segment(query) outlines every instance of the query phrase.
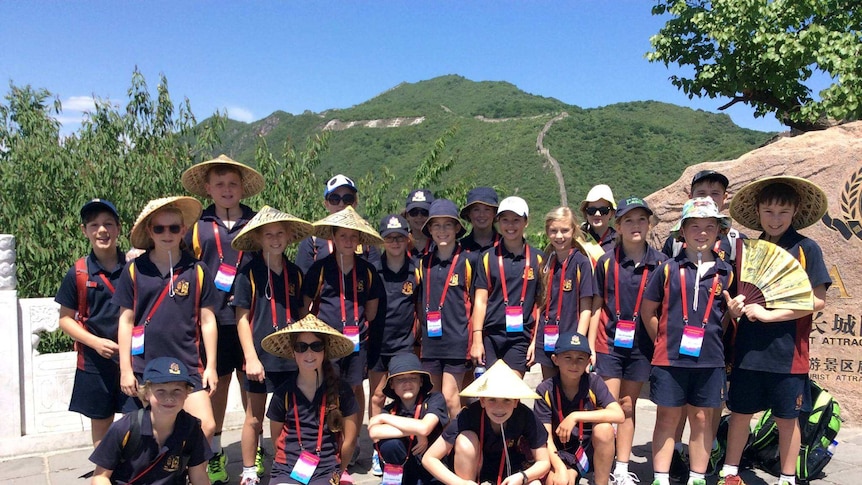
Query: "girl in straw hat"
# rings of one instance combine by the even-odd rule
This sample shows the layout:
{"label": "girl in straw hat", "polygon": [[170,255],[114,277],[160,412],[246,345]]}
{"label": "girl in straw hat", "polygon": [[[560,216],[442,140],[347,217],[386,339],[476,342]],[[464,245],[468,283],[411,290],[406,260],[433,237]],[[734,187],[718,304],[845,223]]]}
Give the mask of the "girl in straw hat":
{"label": "girl in straw hat", "polygon": [[[351,456],[358,433],[361,417],[358,404],[349,385],[340,379],[331,362],[353,352],[353,343],[348,339],[313,315],[308,315],[292,325],[266,337],[262,343],[263,350],[279,357],[294,360],[298,370],[288,374],[286,380],[273,394],[267,413],[271,423],[271,434],[276,449],[269,484],[337,485],[342,482],[353,483],[346,471],[348,463],[345,458],[339,462],[338,455],[345,457]],[[338,439],[337,433],[341,433],[342,440]]]}
{"label": "girl in straw hat", "polygon": [[[522,379],[501,360],[496,363],[462,392],[462,396],[480,398],[462,411],[425,453],[422,463],[433,476],[445,484],[473,484],[487,482],[498,485],[524,485],[531,483],[538,485],[550,468],[547,444],[548,433],[527,405],[519,403],[519,399],[539,399],[538,395],[525,384]],[[454,471],[449,470],[441,460],[454,449]]]}
{"label": "girl in straw hat", "polygon": [[[131,245],[147,250],[127,266],[119,280],[112,302],[120,307],[118,338],[122,391],[130,396],[137,396],[139,380],[149,360],[164,356],[179,356],[190,371],[194,387],[183,408],[201,420],[204,432],[211,441],[215,428],[210,398],[217,385],[216,358],[216,344],[217,326],[213,310],[217,298],[211,275],[205,265],[181,249],[182,239],[190,225],[197,220],[201,212],[201,203],[190,197],[166,197],[148,202],[133,226],[130,237]],[[199,350],[202,339],[206,360],[202,359]]]}
{"label": "girl in straw hat", "polygon": [[242,483],[254,483],[263,472],[263,464],[256,458],[262,453],[257,441],[261,433],[267,395],[285,381],[288,371],[297,370],[293,362],[275,357],[262,351],[261,342],[265,337],[303,317],[307,314],[300,291],[302,279],[301,270],[283,254],[288,245],[311,233],[311,224],[291,215],[265,205],[231,243],[235,250],[253,253],[253,259],[243,267],[236,279],[233,304],[236,309],[236,323],[239,340],[245,360],[246,415],[241,437],[243,461]]}

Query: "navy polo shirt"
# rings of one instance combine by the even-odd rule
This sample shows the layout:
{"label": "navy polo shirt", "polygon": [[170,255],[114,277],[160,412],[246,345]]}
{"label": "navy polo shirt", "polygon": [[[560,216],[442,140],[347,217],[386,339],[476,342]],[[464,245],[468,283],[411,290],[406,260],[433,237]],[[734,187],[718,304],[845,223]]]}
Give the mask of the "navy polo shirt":
{"label": "navy polo shirt", "polygon": [[405,352],[411,352],[415,341],[416,307],[418,284],[415,264],[409,257],[405,257],[404,265],[396,272],[390,270],[386,263],[387,258],[384,252],[378,272],[385,291],[379,303],[377,316],[372,326],[372,338],[374,351],[384,356],[390,356]]}
{"label": "navy polo shirt", "polygon": [[[473,278],[473,267],[467,252],[457,248],[450,259],[441,261],[436,250],[422,258],[418,272],[419,283],[417,312],[422,342],[421,357],[425,359],[468,359],[472,336],[470,321],[471,307],[470,298],[471,286]],[[441,311],[442,337],[428,337],[427,311]],[[440,302],[443,292],[447,288],[442,308]],[[451,269],[452,275],[448,276]]]}
{"label": "navy polo shirt", "polygon": [[[334,249],[331,240],[310,236],[299,243],[295,262],[306,275],[313,264],[331,254]],[[361,246],[361,252],[356,253],[374,266],[378,266],[380,262],[380,252],[376,246]]]}
{"label": "navy polo shirt", "polygon": [[[483,468],[492,467],[496,473],[503,450],[503,443],[502,436],[494,431],[491,421],[485,413],[480,401],[475,401],[462,410],[451,424],[445,428],[441,436],[450,445],[454,446],[457,436],[466,431],[475,432],[476,436],[481,438],[481,422],[485,422],[485,436],[482,444]],[[523,463],[527,457],[523,454],[524,448],[520,446],[522,442],[531,450],[538,449],[547,445],[548,435],[535,413],[523,403],[518,403],[509,419],[503,425],[506,438],[506,445],[514,468],[516,463]]]}
{"label": "navy polo shirt", "polygon": [[[519,255],[509,252],[502,243],[482,253],[474,284],[476,289],[487,289],[488,296],[484,326],[484,335],[498,341],[531,342],[535,323],[533,312],[540,288],[539,277],[543,262],[542,252],[531,246],[526,245],[524,252]],[[511,334],[507,336],[505,308],[507,304],[504,298],[500,275],[499,255],[501,256],[508,294],[508,306],[519,306],[524,280],[524,271],[526,264],[526,247],[529,247],[530,267],[526,282],[527,286],[522,307],[524,325],[524,329],[521,335]]]}
{"label": "navy polo shirt", "polygon": [[[442,393],[436,392],[430,392],[424,398],[421,404],[421,408],[417,419],[423,419],[427,414],[437,415],[439,422],[427,437],[429,445],[433,443],[442,433],[449,423],[449,413],[445,398]],[[387,413],[408,418],[415,418],[416,408],[418,401],[412,408],[405,408],[398,398],[383,407],[383,413]]]}
{"label": "navy polo shirt", "polygon": [[137,412],[128,413],[112,424],[105,436],[89,458],[91,462],[113,472],[111,476],[112,483],[125,483],[135,477],[153,463],[160,454],[164,453],[164,457],[145,475],[135,482],[155,485],[173,485],[182,472],[179,467],[182,455],[189,456],[187,466],[191,468],[206,462],[212,454],[206,438],[201,429],[200,420],[181,409],[178,413],[173,431],[161,448],[154,436],[149,408],[142,415],[139,451],[127,461],[121,462],[124,441]]}
{"label": "navy polo shirt", "polygon": [[[733,264],[734,262],[730,255],[735,254],[732,249],[733,242],[737,239],[747,239],[746,235],[734,229],[729,230],[736,233],[736,238],[730,238],[728,234],[720,235],[717,240],[718,246],[714,248],[720,258]],[[674,238],[668,237],[665,242],[662,248],[662,253],[671,258],[676,256],[675,252],[681,251],[684,246],[683,241],[675,241]]]}
{"label": "navy polo shirt", "polygon": [[[561,276],[563,263],[553,255],[547,263],[553,264],[553,278],[548,281],[549,288],[545,288],[544,292],[550,290],[550,295],[545,304],[539,308],[539,326],[537,330],[536,349],[540,351],[544,348],[544,331],[546,324],[559,325],[559,334],[577,331],[580,313],[580,298],[590,298],[597,294],[593,268],[589,258],[579,251],[573,249],[565,262],[566,266],[565,274]],[[562,284],[562,304],[558,318],[557,311],[559,304],[561,282]]]}
{"label": "navy polo shirt", "polygon": [[459,243],[464,251],[481,254],[481,252],[491,248],[499,242],[499,235],[495,229],[491,229],[493,230],[492,244],[488,245],[482,245],[476,242],[474,234],[472,231],[460,239]]}
{"label": "navy polo shirt", "polygon": [[600,239],[598,235],[589,224],[585,222],[586,223],[582,223],[581,228],[586,236],[590,237],[606,251],[610,250],[616,247],[616,238],[617,232],[614,227],[609,227],[608,229]]}
{"label": "navy polo shirt", "polygon": [[[211,204],[202,213],[200,219],[185,236],[185,241],[192,250],[194,256],[206,265],[212,278],[215,278],[222,262],[237,270],[250,260],[252,256],[247,252],[243,252],[240,259],[240,252],[232,248],[231,243],[255,213],[250,207],[240,204],[241,215],[229,229],[217,215],[215,205]],[[218,298],[213,310],[219,325],[236,325],[234,309],[229,305],[231,293],[216,290]],[[220,240],[221,252],[220,258],[216,237]]]}
{"label": "navy polo shirt", "polygon": [[[301,294],[302,275],[298,267],[283,256],[282,274],[277,274],[269,269],[258,251],[251,261],[242,268],[235,281],[233,306],[250,311],[249,318],[255,350],[266,371],[281,371],[296,370],[295,365],[291,365],[291,361],[277,357],[263,350],[261,344],[265,337],[299,319],[304,300]],[[289,301],[290,318],[286,315]],[[273,319],[273,305],[275,309],[275,319]]]}
{"label": "navy polo shirt", "polygon": [[[812,315],[798,319],[773,323],[751,322],[744,316],[740,318],[734,345],[735,367],[752,370],[788,374],[807,374],[809,370],[809,336],[812,324]],[[778,240],[778,245],[788,251],[800,262],[807,272],[812,288],[823,285],[828,289],[832,282],[824,261],[822,251],[815,241],[800,234],[792,227]]]}
{"label": "navy polo shirt", "polygon": [[[645,291],[646,284],[654,275],[659,264],[667,259],[666,255],[647,245],[647,249],[642,261],[636,262],[626,255],[621,244],[616,251],[609,251],[599,259],[595,269],[598,294],[602,296],[603,300],[595,345],[596,352],[626,357],[643,355],[639,343],[651,344],[648,336],[640,318],[634,319],[634,311],[638,295],[643,281]],[[615,349],[614,342],[617,322],[620,318],[624,320],[636,320],[635,338],[631,349],[625,348]],[[620,272],[618,280],[619,296],[616,292],[617,264]],[[619,318],[616,312],[617,302],[619,302],[620,313]],[[643,280],[646,271],[647,281]]]}
{"label": "navy polo shirt", "polygon": [[[88,274],[87,295],[89,316],[85,323],[85,327],[90,334],[117,342],[119,307],[111,302],[114,290],[125,266],[125,256],[117,249],[118,264],[113,268],[103,268],[92,251],[86,258]],[[93,349],[85,345],[76,343],[76,348],[78,352],[77,361],[77,369],[88,372],[97,373],[104,369],[116,369],[119,361],[116,354],[113,359],[106,359],[102,357]],[[79,307],[76,272],[73,265],[64,277],[55,299],[57,303],[66,308],[77,312]]]}
{"label": "navy polo shirt", "polygon": [[[173,268],[175,279],[172,284],[174,295],[166,294],[145,330],[144,354],[132,356],[134,373],[143,373],[146,363],[153,358],[167,356],[180,358],[192,373],[202,373],[203,367],[200,352],[200,308],[216,306],[219,297],[210,274],[205,265],[184,251],[180,260]],[[120,278],[112,302],[119,307],[133,309],[135,326],[142,325],[164,289],[171,282],[169,273],[163,275],[151,261],[148,252],[143,254],[127,265]],[[134,271],[134,283],[131,277]]]}
{"label": "navy polo shirt", "polygon": [[[584,373],[581,377],[578,390],[571,400],[567,398],[562,386],[559,376],[546,379],[537,386],[536,391],[542,398],[535,400],[533,410],[538,420],[543,424],[550,424],[553,432],[561,422],[561,414],[563,419],[571,413],[577,411],[590,411],[604,409],[616,401],[601,378],[596,373]],[[577,426],[572,432],[572,437],[568,443],[564,444],[560,442],[558,437],[554,433],[554,442],[558,450],[574,453],[578,445],[577,436],[579,432]],[[592,431],[593,423],[584,422],[584,429],[585,436]],[[557,390],[559,390],[559,402],[557,398]]]}
{"label": "navy polo shirt", "polygon": [[[380,300],[384,295],[384,288],[374,267],[361,257],[354,257],[354,269],[345,274],[341,270],[334,255],[330,255],[312,264],[303,281],[302,293],[314,301],[312,311],[321,320],[340,332],[343,332],[343,327],[356,325],[360,327],[361,342],[367,340],[368,323],[365,314],[365,303],[370,300]],[[354,314],[354,296],[353,275],[355,271],[357,286],[356,290],[359,320],[355,323]],[[343,304],[345,312],[345,322],[342,321],[341,310]],[[344,294],[340,293],[342,281],[344,286]],[[378,303],[378,313],[384,310]]]}
{"label": "navy polo shirt", "polygon": [[422,247],[417,247],[411,237],[410,244],[407,252],[409,257],[417,261],[424,256],[430,252],[434,249],[434,244],[433,240],[429,237],[426,242]]}
{"label": "navy polo shirt", "polygon": [[[289,475],[298,460],[302,450],[299,443],[294,415],[294,396],[296,399],[296,410],[300,424],[301,442],[304,450],[315,453],[320,423],[320,409],[323,397],[326,392],[325,381],[317,390],[311,402],[296,385],[297,373],[290,373],[287,379],[273,394],[266,415],[271,421],[283,423],[280,433],[274,440],[276,452],[273,461],[273,475]],[[331,431],[324,419],[321,449],[319,455],[320,461],[312,480],[329,475],[338,468],[336,453],[339,451],[336,433]],[[338,407],[345,419],[359,411],[359,406],[351,388],[346,382],[340,380]]]}
{"label": "navy polo shirt", "polygon": [[[691,368],[716,368],[725,366],[722,321],[725,310],[725,304],[722,291],[728,289],[731,294],[735,293],[732,266],[715,256],[715,264],[697,281],[697,265],[688,259],[685,252],[681,252],[675,259],[665,261],[657,268],[654,276],[649,278],[643,299],[655,302],[660,302],[658,326],[652,365]],[[690,326],[702,327],[704,316],[708,314],[700,356],[694,357],[680,354],[680,345],[683,333],[683,304],[687,305]],[[687,301],[683,303],[680,282],[680,271],[685,271],[686,292]],[[718,279],[712,306],[707,308],[709,298],[714,278],[717,273]],[[698,296],[698,310],[694,311],[695,286],[699,286]]]}

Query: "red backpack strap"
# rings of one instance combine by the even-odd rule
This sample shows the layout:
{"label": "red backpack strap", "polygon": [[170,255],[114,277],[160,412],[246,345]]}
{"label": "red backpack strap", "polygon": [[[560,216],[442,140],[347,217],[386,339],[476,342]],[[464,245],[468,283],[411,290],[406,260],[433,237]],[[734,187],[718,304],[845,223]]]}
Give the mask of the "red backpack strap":
{"label": "red backpack strap", "polygon": [[75,270],[77,297],[78,304],[76,320],[83,326],[89,315],[89,307],[87,294],[87,290],[89,279],[89,275],[86,257],[82,257],[77,260],[74,266]]}

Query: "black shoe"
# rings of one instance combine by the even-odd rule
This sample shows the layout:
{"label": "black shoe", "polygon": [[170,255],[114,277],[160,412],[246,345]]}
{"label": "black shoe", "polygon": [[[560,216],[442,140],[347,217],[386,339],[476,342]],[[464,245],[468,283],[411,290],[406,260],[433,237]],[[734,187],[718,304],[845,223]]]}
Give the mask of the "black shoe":
{"label": "black shoe", "polygon": [[689,476],[689,468],[687,458],[685,454],[674,449],[669,474],[672,481],[683,483],[687,483]]}

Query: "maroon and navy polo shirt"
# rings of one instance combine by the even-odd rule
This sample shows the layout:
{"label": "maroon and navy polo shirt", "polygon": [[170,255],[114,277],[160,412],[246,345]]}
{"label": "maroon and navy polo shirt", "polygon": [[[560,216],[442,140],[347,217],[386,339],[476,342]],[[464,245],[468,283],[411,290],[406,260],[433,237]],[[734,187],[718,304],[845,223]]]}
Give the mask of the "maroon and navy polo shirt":
{"label": "maroon and navy polo shirt", "polygon": [[[89,316],[85,323],[86,330],[93,335],[116,342],[120,308],[111,302],[114,290],[125,266],[125,255],[117,249],[118,264],[113,268],[103,268],[92,251],[85,259],[87,267],[87,301]],[[105,359],[93,349],[85,345],[76,343],[77,354],[77,369],[88,372],[97,373],[104,369],[116,370],[119,361],[117,354],[111,359]],[[62,306],[77,312],[79,307],[76,269],[74,265],[66,274],[55,297],[55,301]]]}
{"label": "maroon and navy polo shirt", "polygon": [[581,310],[580,305],[580,298],[592,298],[597,292],[592,264],[587,256],[577,250],[571,250],[565,261],[559,261],[553,254],[548,262],[553,266],[548,268],[549,280],[545,289],[545,305],[539,308],[539,323],[536,339],[536,350],[541,352],[544,347],[544,330],[546,325],[558,325],[558,334],[577,332]]}
{"label": "maroon and navy polo shirt", "polygon": [[[318,261],[333,253],[334,247],[331,240],[311,236],[301,241],[298,247],[295,263],[306,275],[313,264]],[[362,246],[361,254],[356,254],[376,267],[380,265],[380,252],[376,246]]]}
{"label": "maroon and navy polo shirt", "polygon": [[146,363],[153,358],[167,356],[180,358],[191,373],[203,373],[203,365],[200,353],[200,308],[214,307],[220,297],[215,289],[211,275],[204,264],[185,252],[173,268],[174,276],[173,282],[169,273],[163,275],[151,261],[148,252],[127,264],[119,279],[112,302],[117,306],[134,310],[134,321],[136,326],[144,325],[147,317],[166,288],[170,287],[145,328],[143,355],[133,355],[133,369],[135,373],[143,373]]}
{"label": "maroon and navy polo shirt", "polygon": [[[541,398],[534,401],[533,411],[540,423],[551,425],[551,430],[556,430],[563,419],[573,412],[580,411],[590,411],[604,409],[616,401],[603,380],[596,373],[584,373],[579,381],[577,393],[570,399],[565,395],[559,375],[545,380],[537,386],[536,392]],[[576,427],[572,433],[572,438],[568,443],[562,444],[555,433],[554,440],[557,449],[573,453],[577,450],[579,443],[577,438],[580,433],[580,429]],[[591,434],[594,423],[586,423],[582,424],[585,439]]]}
{"label": "maroon and navy polo shirt", "polygon": [[235,281],[233,307],[250,310],[249,321],[251,325],[252,337],[257,355],[266,371],[282,371],[295,370],[295,365],[290,365],[290,360],[280,358],[262,350],[261,342],[265,337],[299,319],[303,303],[303,298],[301,293],[302,275],[298,267],[283,256],[283,265],[281,275],[269,269],[259,251],[255,252],[251,261],[242,268]]}
{"label": "maroon and navy polo shirt", "polygon": [[[440,259],[436,250],[422,258],[419,265],[417,279],[419,283],[417,313],[422,344],[421,355],[422,359],[468,359],[472,336],[470,323],[471,307],[470,295],[473,278],[473,267],[468,254],[457,246],[451,258],[444,260]],[[440,311],[442,335],[433,337],[429,336],[426,313]]]}
{"label": "maroon and navy polo shirt", "polygon": [[385,291],[383,297],[379,303],[377,315],[371,330],[373,351],[378,355],[391,356],[404,352],[411,352],[415,341],[416,323],[416,305],[418,294],[418,281],[416,267],[412,259],[406,256],[403,266],[396,272],[391,270],[387,265],[387,256],[384,251],[378,272]]}

